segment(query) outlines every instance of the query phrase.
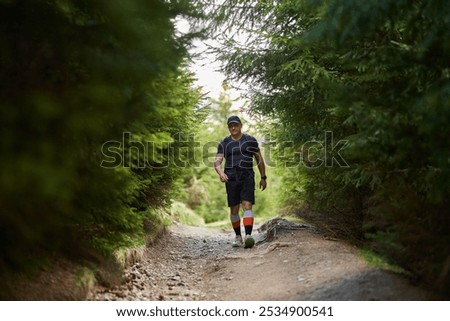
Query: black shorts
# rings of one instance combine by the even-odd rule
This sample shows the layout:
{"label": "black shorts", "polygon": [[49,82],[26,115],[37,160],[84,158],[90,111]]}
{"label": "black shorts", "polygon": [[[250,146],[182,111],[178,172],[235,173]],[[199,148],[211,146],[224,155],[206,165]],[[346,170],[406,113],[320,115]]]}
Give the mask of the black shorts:
{"label": "black shorts", "polygon": [[225,183],[226,187],[228,206],[231,207],[239,204],[243,201],[248,201],[255,205],[255,183],[254,172],[249,172],[251,173],[246,173],[237,177],[229,176],[229,180]]}

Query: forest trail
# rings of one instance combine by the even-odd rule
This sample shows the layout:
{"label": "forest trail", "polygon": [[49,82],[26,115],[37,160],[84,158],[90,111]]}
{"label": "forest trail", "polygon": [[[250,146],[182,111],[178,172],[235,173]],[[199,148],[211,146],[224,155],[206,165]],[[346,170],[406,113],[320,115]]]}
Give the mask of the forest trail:
{"label": "forest trail", "polygon": [[337,240],[327,239],[310,226],[297,224],[283,219],[273,219],[255,231],[254,236],[257,243],[252,249],[236,248],[231,247],[232,234],[228,231],[174,224],[168,233],[156,244],[148,249],[148,254],[145,260],[135,264],[126,270],[124,275],[125,283],[111,288],[96,288],[91,296],[91,300],[196,300],[204,301],[220,300],[299,300],[433,300],[432,296],[427,292],[411,285],[405,278],[391,272],[370,267],[357,253],[357,248]]}

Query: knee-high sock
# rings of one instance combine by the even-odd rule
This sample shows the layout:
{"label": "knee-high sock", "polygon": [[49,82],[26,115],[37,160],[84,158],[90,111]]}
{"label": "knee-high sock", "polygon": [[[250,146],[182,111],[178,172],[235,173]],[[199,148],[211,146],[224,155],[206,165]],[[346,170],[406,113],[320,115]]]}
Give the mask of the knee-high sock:
{"label": "knee-high sock", "polygon": [[241,235],[241,230],[240,223],[241,223],[240,219],[240,215],[238,214],[230,214],[230,218],[232,225],[233,228],[236,234],[237,235]]}
{"label": "knee-high sock", "polygon": [[243,218],[243,222],[245,230],[246,235],[251,235],[253,227],[254,221],[253,213],[252,210],[246,210],[244,213]]}

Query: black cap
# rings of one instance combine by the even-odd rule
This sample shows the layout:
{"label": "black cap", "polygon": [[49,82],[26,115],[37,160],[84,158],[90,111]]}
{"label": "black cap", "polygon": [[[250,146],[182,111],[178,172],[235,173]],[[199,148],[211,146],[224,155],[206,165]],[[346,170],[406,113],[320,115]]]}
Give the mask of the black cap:
{"label": "black cap", "polygon": [[227,121],[227,125],[230,125],[232,123],[236,123],[241,124],[241,121],[239,117],[237,116],[230,116]]}

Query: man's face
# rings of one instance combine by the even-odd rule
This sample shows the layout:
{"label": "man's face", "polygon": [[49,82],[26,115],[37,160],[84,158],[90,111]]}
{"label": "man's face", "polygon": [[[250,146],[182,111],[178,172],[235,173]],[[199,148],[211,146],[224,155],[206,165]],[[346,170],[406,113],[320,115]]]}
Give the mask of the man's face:
{"label": "man's face", "polygon": [[232,123],[228,125],[228,129],[229,129],[231,135],[236,135],[240,133],[242,126],[242,124],[236,123]]}

